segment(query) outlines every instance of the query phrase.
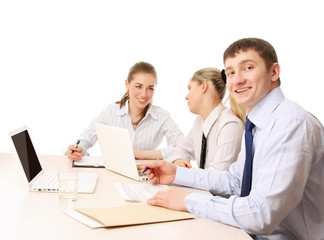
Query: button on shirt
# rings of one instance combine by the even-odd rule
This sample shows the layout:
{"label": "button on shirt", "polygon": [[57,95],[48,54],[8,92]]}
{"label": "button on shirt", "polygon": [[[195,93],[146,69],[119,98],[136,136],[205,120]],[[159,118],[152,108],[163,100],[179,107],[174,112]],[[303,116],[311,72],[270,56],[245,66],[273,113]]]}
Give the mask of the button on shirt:
{"label": "button on shirt", "polygon": [[184,136],[179,128],[171,118],[169,113],[160,107],[152,105],[148,110],[144,118],[140,122],[134,130],[128,110],[128,100],[125,105],[121,109],[119,104],[110,104],[92,121],[90,125],[82,134],[78,139],[82,142],[80,144],[84,149],[84,155],[89,155],[87,150],[96,143],[97,139],[95,128],[96,123],[106,124],[112,126],[124,128],[128,129],[129,131],[131,142],[134,148],[140,150],[154,150],[162,143],[163,137],[166,137],[167,143],[167,147],[160,149],[163,157],[165,159],[174,148],[177,142],[181,141],[184,137]]}
{"label": "button on shirt", "polygon": [[[254,155],[253,162],[252,189],[249,196],[240,198],[242,176],[244,167],[245,153],[244,141],[237,161],[231,165],[229,171],[204,171],[197,169],[178,168],[174,183],[186,186],[190,186],[215,192],[220,196],[211,196],[192,193],[185,198],[185,205],[189,212],[201,217],[210,219],[241,228],[251,234],[257,234],[256,239],[287,240],[304,239],[323,239],[324,219],[324,132],[323,127],[318,120],[295,103],[285,99],[280,87],[273,90],[256,105],[249,114],[249,118],[255,124],[253,146]],[[219,195],[230,196],[228,199]]]}
{"label": "button on shirt", "polygon": [[[200,159],[202,139],[202,132],[207,138],[207,147],[205,169],[209,169],[228,170],[229,166],[236,160],[241,148],[242,135],[244,130],[244,123],[237,117],[226,107],[224,108],[223,104],[219,104],[208,116],[205,120],[200,116],[196,118],[192,128],[186,138],[178,144],[166,161],[172,162],[177,159],[195,160],[200,167]],[[218,115],[222,109],[221,116]]]}

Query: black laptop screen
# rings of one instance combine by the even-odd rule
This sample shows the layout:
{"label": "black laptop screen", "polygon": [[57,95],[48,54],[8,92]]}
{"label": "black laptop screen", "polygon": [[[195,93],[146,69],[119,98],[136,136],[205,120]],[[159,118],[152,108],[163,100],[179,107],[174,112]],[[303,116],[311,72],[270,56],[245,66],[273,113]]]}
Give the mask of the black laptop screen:
{"label": "black laptop screen", "polygon": [[29,134],[27,130],[18,133],[12,136],[12,139],[16,150],[24,170],[29,183],[42,169],[33,145],[30,138]]}

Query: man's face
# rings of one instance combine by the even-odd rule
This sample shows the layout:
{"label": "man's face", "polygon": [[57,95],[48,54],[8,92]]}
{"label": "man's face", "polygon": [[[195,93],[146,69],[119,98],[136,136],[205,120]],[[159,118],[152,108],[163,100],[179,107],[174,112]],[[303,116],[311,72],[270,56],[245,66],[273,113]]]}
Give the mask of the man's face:
{"label": "man's face", "polygon": [[278,80],[280,69],[278,63],[274,63],[268,72],[264,61],[255,50],[249,50],[247,51],[241,51],[232,58],[227,58],[225,61],[225,67],[227,78],[227,87],[231,95],[237,102],[239,104],[245,107],[248,113],[252,110],[255,105],[273,89],[278,86]]}

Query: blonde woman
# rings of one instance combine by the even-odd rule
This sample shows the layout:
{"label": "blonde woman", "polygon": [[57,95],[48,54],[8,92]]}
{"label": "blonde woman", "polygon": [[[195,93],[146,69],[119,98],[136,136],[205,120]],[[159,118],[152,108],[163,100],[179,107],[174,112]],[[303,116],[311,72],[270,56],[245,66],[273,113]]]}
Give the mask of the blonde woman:
{"label": "blonde woman", "polygon": [[237,104],[234,99],[230,99],[231,107],[234,113],[222,103],[226,90],[226,83],[223,81],[221,71],[215,68],[205,68],[195,72],[188,84],[189,92],[186,97],[190,111],[195,114],[199,115],[196,119],[188,135],[173,151],[170,157],[166,160],[173,163],[178,166],[187,167],[191,168],[190,160],[195,160],[200,168],[209,169],[228,170],[229,166],[236,160],[240,151],[242,135],[244,130],[244,126],[245,110]]}
{"label": "blonde woman", "polygon": [[[184,136],[179,128],[171,118],[169,113],[163,109],[157,106],[151,105],[157,82],[157,76],[155,68],[151,64],[144,62],[138,62],[131,67],[128,74],[127,80],[125,80],[126,92],[120,101],[109,105],[92,121],[90,125],[81,135],[78,139],[80,143],[76,149],[74,145],[70,145],[67,151],[68,159],[76,161],[81,160],[83,155],[89,155],[87,150],[95,144],[97,140],[95,128],[95,124],[99,123],[128,129],[133,146],[135,158],[140,159],[165,159],[174,148],[176,143],[184,138]],[[160,149],[156,149],[160,144],[165,136],[167,143],[167,147]]]}

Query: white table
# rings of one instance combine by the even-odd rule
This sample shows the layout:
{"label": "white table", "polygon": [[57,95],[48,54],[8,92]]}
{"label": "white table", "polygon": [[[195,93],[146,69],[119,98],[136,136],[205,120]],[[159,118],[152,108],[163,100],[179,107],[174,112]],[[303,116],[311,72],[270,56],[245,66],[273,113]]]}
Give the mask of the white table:
{"label": "white table", "polygon": [[208,220],[197,218],[190,220],[122,227],[93,229],[75,220],[63,213],[63,210],[70,209],[76,207],[103,207],[120,205],[125,203],[113,186],[113,182],[122,182],[137,183],[137,182],[104,169],[84,168],[72,168],[71,163],[66,156],[44,155],[39,156],[43,168],[47,170],[69,170],[83,172],[95,172],[99,173],[99,178],[94,194],[78,194],[78,198],[76,202],[72,203],[58,201],[58,193],[51,193],[29,192],[27,185],[27,181],[20,164],[13,154],[0,153],[0,199],[1,223],[0,239],[76,239],[80,240],[85,239],[162,239],[204,239],[238,240],[251,239],[243,230],[219,223]]}

